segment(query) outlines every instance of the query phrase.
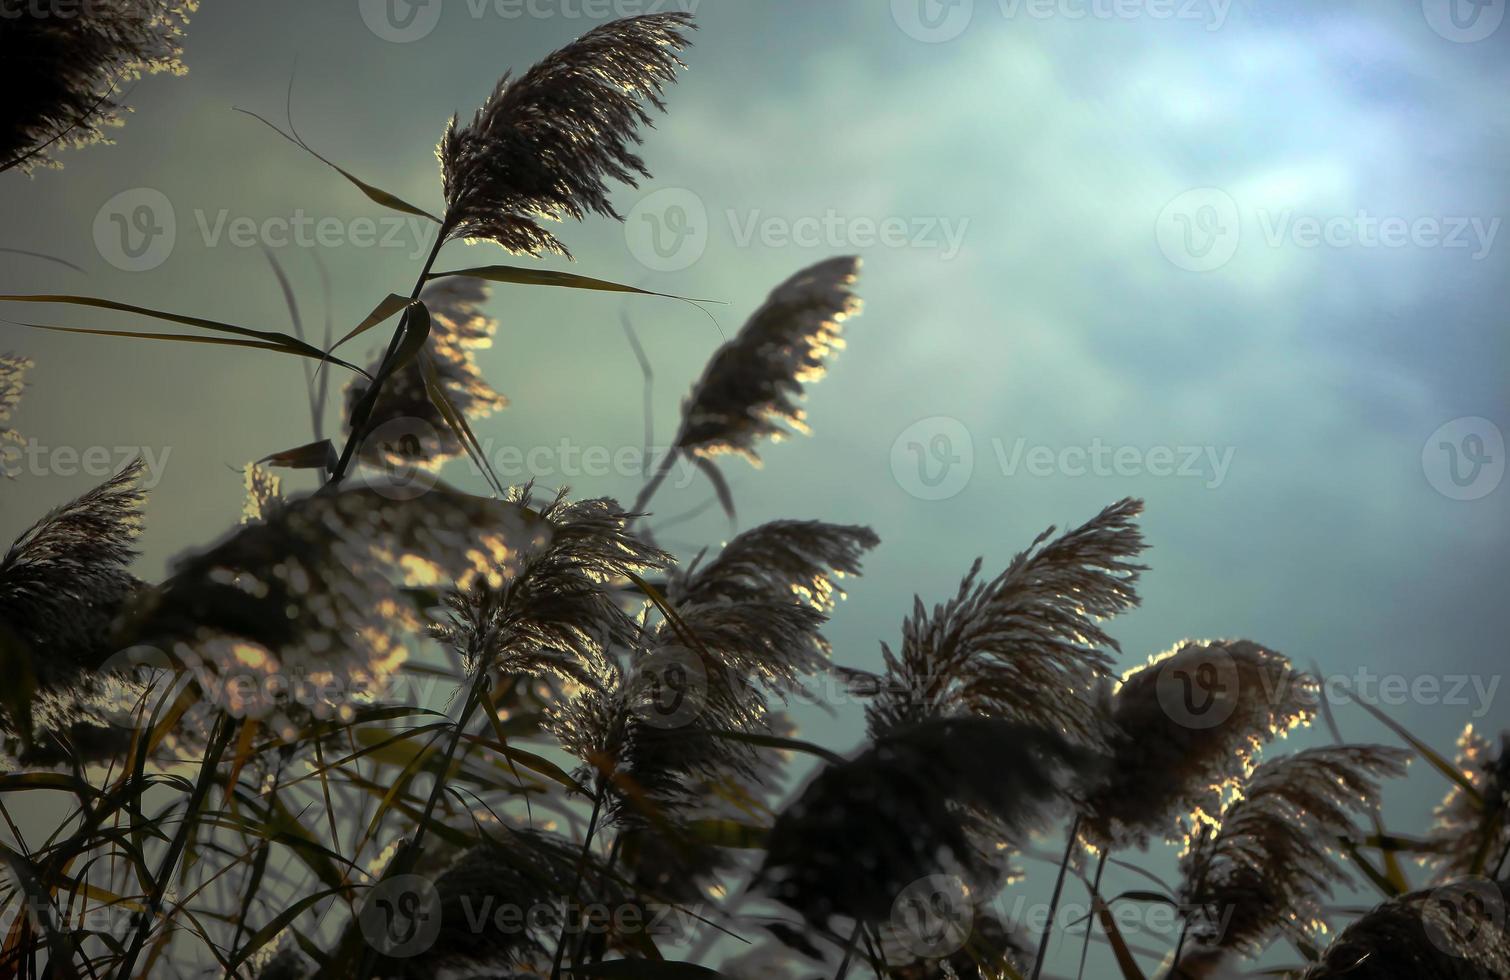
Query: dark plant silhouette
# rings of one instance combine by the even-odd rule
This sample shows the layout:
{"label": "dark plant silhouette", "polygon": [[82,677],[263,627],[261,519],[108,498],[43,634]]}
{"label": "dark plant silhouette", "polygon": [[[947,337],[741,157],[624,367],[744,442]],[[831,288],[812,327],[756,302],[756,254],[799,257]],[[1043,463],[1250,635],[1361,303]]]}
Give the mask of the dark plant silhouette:
{"label": "dark plant silhouette", "polygon": [[0,89],[7,94],[0,112],[0,171],[15,169],[26,171],[53,163],[57,149],[105,141],[107,129],[119,125],[126,108],[117,101],[122,86],[146,74],[185,72],[179,40],[198,0],[31,0],[3,0],[0,21]]}

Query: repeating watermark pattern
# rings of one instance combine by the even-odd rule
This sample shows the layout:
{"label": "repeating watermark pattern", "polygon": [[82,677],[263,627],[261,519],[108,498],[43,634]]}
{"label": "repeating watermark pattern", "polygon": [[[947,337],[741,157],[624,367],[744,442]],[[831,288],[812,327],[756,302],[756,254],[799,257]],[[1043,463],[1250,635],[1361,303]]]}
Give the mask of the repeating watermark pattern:
{"label": "repeating watermark pattern", "polygon": [[708,701],[708,675],[701,657],[689,649],[673,645],[648,654],[636,661],[628,690],[628,703],[633,714],[642,722],[652,727],[669,730],[685,727],[699,717]]}
{"label": "repeating watermark pattern", "polygon": [[[538,481],[562,483],[611,478],[638,479],[656,470],[673,451],[671,446],[584,444],[565,437],[552,444],[521,445],[487,437],[479,440],[476,447],[487,466],[501,479],[516,483]],[[436,427],[417,417],[401,417],[380,424],[365,438],[363,463],[373,471],[371,483],[375,490],[394,499],[412,500],[431,490],[438,482],[440,475],[424,463],[441,443]],[[664,482],[668,488],[682,490],[705,478],[696,463],[679,452]],[[484,475],[478,462],[469,455],[463,461],[471,477]]]}
{"label": "repeating watermark pattern", "polygon": [[[1233,446],[1171,444],[1148,446],[1114,445],[1096,437],[1082,445],[1047,445],[1019,435],[1010,441],[1001,437],[990,438],[991,458],[1002,478],[1169,478],[1199,481],[1207,489],[1220,489],[1229,475],[1237,452]],[[965,489],[976,471],[975,440],[960,420],[938,415],[915,422],[901,432],[892,445],[890,460],[894,479],[903,490],[918,499],[934,501],[952,498]]]}
{"label": "repeating watermark pattern", "polygon": [[422,875],[397,875],[380,882],[367,891],[358,914],[358,923],[365,940],[383,956],[396,959],[411,958],[427,952],[439,937],[442,921],[440,896],[433,882]]}
{"label": "repeating watermark pattern", "polygon": [[1428,939],[1438,950],[1451,957],[1472,958],[1475,952],[1485,947],[1492,948],[1501,942],[1507,919],[1506,903],[1502,893],[1494,881],[1479,875],[1456,880],[1433,890],[1426,899],[1421,918]]}
{"label": "repeating watermark pattern", "polygon": [[696,13],[702,0],[453,0],[443,8],[443,0],[358,0],[359,13],[368,30],[382,40],[393,43],[412,43],[429,37],[439,25],[444,11],[457,11],[475,21],[490,17],[506,21],[555,19],[598,22],[648,14],[677,12]]}
{"label": "repeating watermark pattern", "polygon": [[762,209],[726,209],[715,218],[699,195],[686,188],[662,188],[639,200],[629,214],[623,230],[631,256],[647,268],[658,273],[687,270],[704,256],[715,232],[723,233],[738,250],[756,247],[773,249],[796,248],[818,251],[913,250],[936,253],[944,261],[951,261],[961,254],[971,225],[970,217],[937,215],[877,215],[850,213],[834,208],[811,214],[775,214]]}
{"label": "repeating watermark pattern", "polygon": [[15,20],[23,18],[45,20],[70,20],[97,16],[108,13],[115,13],[118,7],[116,0],[0,0],[0,20]]}
{"label": "repeating watermark pattern", "polygon": [[93,226],[93,237],[98,253],[112,266],[125,272],[146,272],[160,267],[173,253],[177,239],[177,218],[172,202],[160,191],[150,188],[135,188],[118,193],[105,202],[97,212]]}
{"label": "repeating watermark pattern", "polygon": [[[1254,208],[1250,218],[1266,248],[1329,249],[1422,249],[1466,252],[1471,261],[1481,261],[1491,255],[1502,224],[1502,218],[1464,215],[1376,215],[1363,208],[1351,214],[1307,214],[1291,209]],[[1227,266],[1237,254],[1244,239],[1244,213],[1237,200],[1220,188],[1206,187],[1188,190],[1175,197],[1161,211],[1155,222],[1155,238],[1164,256],[1177,267],[1192,272],[1210,272]]]}
{"label": "repeating watermark pattern", "polygon": [[957,875],[935,874],[917,880],[902,890],[894,901],[886,930],[895,941],[919,957],[934,958],[950,956],[964,947],[973,931],[974,910],[969,889]]}
{"label": "repeating watermark pattern", "polygon": [[1442,38],[1457,43],[1472,43],[1484,40],[1496,33],[1504,22],[1506,9],[1506,0],[1422,0],[1423,13],[1428,24]]}
{"label": "repeating watermark pattern", "polygon": [[1166,661],[1160,668],[1155,680],[1155,693],[1161,708],[1170,719],[1184,728],[1196,730],[1209,730],[1224,724],[1233,714],[1239,702],[1240,686],[1239,673],[1234,659],[1218,648],[1212,648],[1206,659],[1191,670],[1176,658]]}
{"label": "repeating watermark pattern", "polygon": [[414,500],[429,492],[440,480],[435,467],[425,465],[425,461],[432,456],[440,444],[439,434],[427,421],[413,417],[401,417],[386,421],[375,427],[363,440],[366,465],[377,471],[379,477],[368,481],[375,491],[386,498],[398,501]]}
{"label": "repeating watermark pattern", "polygon": [[920,500],[937,501],[953,498],[965,489],[973,475],[975,459],[974,444],[970,432],[960,420],[945,416],[936,416],[919,420],[902,431],[894,441],[891,452],[891,466],[894,479],[903,490]]}
{"label": "repeating watermark pattern", "polygon": [[94,219],[93,234],[98,253],[111,265],[125,272],[147,272],[161,267],[173,254],[184,232],[194,234],[205,248],[329,249],[396,250],[412,260],[423,259],[434,245],[439,229],[431,219],[413,215],[389,215],[346,217],[312,214],[300,207],[285,215],[233,215],[229,209],[192,209],[188,228],[180,229],[178,210],[165,194],[153,188],[136,188],[114,195],[101,206]]}
{"label": "repeating watermark pattern", "polygon": [[[993,0],[996,11],[1003,20],[1130,21],[1150,20],[1194,24],[1212,32],[1219,30],[1226,24],[1233,0]],[[955,40],[965,33],[975,18],[978,0],[891,0],[891,11],[894,22],[909,37],[924,43],[936,44]]]}
{"label": "repeating watermark pattern", "polygon": [[0,473],[11,478],[22,476],[42,477],[53,476],[67,478],[85,476],[102,480],[114,476],[136,459],[142,459],[143,471],[138,484],[145,490],[155,489],[162,481],[173,447],[113,446],[49,446],[30,438],[23,446],[13,447],[0,459]]}
{"label": "repeating watermark pattern", "polygon": [[1202,662],[1191,669],[1173,658],[1161,665],[1155,680],[1155,692],[1161,708],[1174,723],[1191,730],[1208,730],[1224,724],[1243,700],[1257,698],[1264,703],[1297,702],[1317,708],[1323,703],[1338,708],[1358,701],[1384,709],[1409,706],[1450,707],[1480,720],[1491,713],[1503,676],[1463,673],[1380,673],[1363,666],[1350,673],[1305,678],[1314,686],[1294,691],[1297,681],[1286,674],[1277,679],[1265,672],[1258,677],[1259,691],[1245,689],[1234,659],[1217,647],[1207,651]]}
{"label": "repeating watermark pattern", "polygon": [[1427,440],[1422,450],[1422,465],[1427,481],[1439,493],[1453,500],[1470,501],[1482,499],[1495,491],[1502,482],[1505,471],[1505,440],[1502,432],[1496,424],[1485,418],[1475,416],[1455,419],[1440,426]]}
{"label": "repeating watermark pattern", "polygon": [[1225,192],[1217,188],[1198,188],[1184,192],[1168,203],[1161,212],[1156,223],[1156,235],[1160,249],[1171,262],[1180,268],[1194,272],[1205,272],[1224,267],[1235,255],[1241,239],[1241,221],[1236,202]]}

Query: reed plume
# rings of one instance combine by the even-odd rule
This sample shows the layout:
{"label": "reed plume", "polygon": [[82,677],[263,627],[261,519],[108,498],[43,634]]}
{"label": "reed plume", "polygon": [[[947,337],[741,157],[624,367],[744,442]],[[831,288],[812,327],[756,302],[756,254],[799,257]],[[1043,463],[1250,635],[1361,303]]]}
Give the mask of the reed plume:
{"label": "reed plume", "polygon": [[1091,766],[1090,756],[1054,732],[983,717],[934,720],[885,734],[852,760],[824,768],[780,815],[769,836],[766,856],[756,882],[759,889],[800,914],[811,927],[825,931],[835,916],[875,925],[887,921],[899,894],[911,883],[934,874],[956,874],[974,894],[983,894],[1000,880],[999,847],[1021,841],[1070,790],[1071,772]]}
{"label": "reed plume", "polygon": [[181,48],[183,29],[197,6],[197,0],[92,0],[86,3],[59,0],[0,0],[0,88],[8,94],[0,110],[0,171],[17,168],[26,173],[39,166],[57,166],[53,153],[58,149],[108,141],[104,131],[122,124],[122,115],[130,110],[115,100],[120,86],[145,74],[186,74]]}
{"label": "reed plume", "polygon": [[665,13],[620,19],[600,26],[536,64],[516,80],[506,73],[468,126],[454,117],[438,149],[447,206],[442,239],[492,240],[512,253],[538,256],[553,252],[570,258],[567,247],[539,222],[583,219],[590,212],[622,221],[609,198],[609,180],[637,186],[637,178],[651,176],[633,147],[640,142],[639,127],[652,124],[646,105],[664,111],[663,91],[684,65],[676,54],[688,45],[686,32],[695,26],[689,14]]}
{"label": "reed plume", "polygon": [[402,587],[481,582],[497,588],[515,572],[521,553],[549,538],[549,527],[515,504],[435,489],[417,500],[395,501],[374,488],[316,495],[278,504],[264,521],[243,525],[213,546],[175,561],[172,577],[143,603],[133,628],[136,639],[165,651],[186,668],[218,678],[252,679],[260,683],[222,686],[224,701],[214,706],[238,717],[269,717],[287,727],[289,704],[268,694],[276,678],[281,686],[307,682],[310,697],[298,697],[298,706],[320,717],[351,718],[354,698],[379,690],[408,656],[407,640],[420,626],[413,603],[401,592]]}
{"label": "reed plume", "polygon": [[127,570],[137,557],[136,542],[143,525],[142,508],[146,495],[138,483],[144,467],[139,458],[101,485],[49,513],[18,537],[0,563],[0,621],[30,647],[42,683],[60,682],[94,666],[112,652],[108,645],[113,619],[142,583]]}
{"label": "reed plume", "polygon": [[808,432],[805,413],[798,404],[804,385],[822,379],[830,356],[843,347],[843,323],[861,311],[861,300],[851,291],[859,275],[861,262],[854,256],[831,259],[802,270],[777,287],[737,334],[715,353],[684,404],[681,430],[674,444],[676,449],[704,458],[735,453],[758,465],[757,443],[765,439],[779,440],[792,432]]}
{"label": "reed plume", "polygon": [[1498,750],[1469,724],[1459,738],[1456,766],[1478,793],[1477,800],[1458,785],[1453,785],[1434,813],[1435,823],[1429,838],[1435,852],[1425,860],[1433,869],[1437,881],[1446,881],[1469,875],[1502,873],[1506,854],[1510,849],[1510,753],[1505,752],[1510,735],[1502,735]]}
{"label": "reed plume", "polygon": [[[1255,755],[1264,744],[1313,718],[1318,691],[1315,680],[1295,670],[1286,656],[1246,640],[1229,641],[1187,641],[1127,674],[1110,698],[1105,713],[1111,725],[1112,760],[1106,771],[1106,781],[1089,794],[1085,815],[1086,839],[1099,847],[1147,846],[1151,837],[1173,838],[1180,832],[1180,816],[1189,816],[1195,826],[1218,815],[1224,789],[1235,787],[1251,770]],[[1191,708],[1182,698],[1197,681],[1207,702]]]}
{"label": "reed plume", "polygon": [[[630,517],[609,499],[570,501],[563,492],[538,512],[551,531],[547,544],[523,554],[518,573],[499,585],[481,581],[469,589],[453,591],[447,598],[448,620],[432,627],[431,634],[454,649],[470,669],[485,661],[501,674],[524,676],[568,684],[601,684],[612,675],[611,651],[634,642],[640,628],[612,593],[612,584],[668,566],[672,557],[638,540],[629,530]],[[528,487],[515,496],[521,508],[532,504]]]}
{"label": "reed plume", "polygon": [[1311,749],[1260,764],[1244,784],[1240,795],[1223,809],[1215,825],[1198,828],[1182,861],[1181,907],[1185,908],[1197,959],[1210,950],[1254,956],[1281,934],[1308,943],[1325,927],[1322,902],[1335,885],[1353,883],[1335,854],[1337,838],[1355,834],[1355,817],[1378,812],[1381,779],[1403,777],[1409,753],[1381,746],[1343,746]]}
{"label": "reed plume", "polygon": [[[507,399],[490,386],[477,364],[474,351],[491,347],[499,323],[481,311],[491,292],[485,281],[462,277],[450,277],[432,282],[419,297],[431,314],[431,329],[424,349],[437,382],[457,412],[470,421],[488,416],[507,406]],[[368,421],[369,433],[359,452],[363,460],[389,467],[415,467],[432,470],[467,452],[430,396],[419,357],[386,378]],[[349,420],[369,388],[360,378],[347,387],[345,419]],[[369,374],[377,374],[381,358],[369,367]]]}
{"label": "reed plume", "polygon": [[6,427],[19,403],[26,388],[26,375],[35,365],[30,359],[7,353],[0,355],[0,474],[9,477],[13,475],[13,465],[18,452],[17,448],[25,443],[24,437],[16,430]]}
{"label": "reed plume", "polygon": [[1305,973],[1303,980],[1502,980],[1510,974],[1510,932],[1506,931],[1506,909],[1510,894],[1510,883],[1480,879],[1457,889],[1445,888],[1415,892],[1381,904],[1345,929],[1323,954],[1322,959]]}
{"label": "reed plume", "polygon": [[1128,498],[1109,507],[1082,526],[1050,540],[1056,529],[1048,528],[999,575],[988,583],[978,582],[982,562],[977,558],[954,597],[929,612],[917,598],[912,615],[905,620],[899,652],[883,644],[885,671],[879,678],[856,671],[847,672],[860,691],[876,693],[865,714],[873,737],[925,720],[965,713],[1050,728],[1080,742],[1097,742],[1101,731],[1091,696],[1112,662],[1102,648],[1119,651],[1119,645],[1098,623],[1137,605],[1136,580],[1145,567],[1132,562],[1146,547],[1135,520],[1142,510],[1142,502]]}

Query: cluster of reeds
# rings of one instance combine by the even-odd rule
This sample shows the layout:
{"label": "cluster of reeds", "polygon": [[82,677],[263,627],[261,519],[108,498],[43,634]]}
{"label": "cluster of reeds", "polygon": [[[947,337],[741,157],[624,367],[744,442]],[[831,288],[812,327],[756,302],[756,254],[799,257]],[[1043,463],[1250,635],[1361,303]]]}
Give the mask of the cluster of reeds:
{"label": "cluster of reeds", "polygon": [[[506,265],[434,273],[446,241],[484,238],[520,255],[567,251],[541,220],[612,216],[611,185],[649,175],[632,149],[679,67],[691,19],[662,13],[608,23],[500,86],[468,126],[454,120],[442,140],[443,234],[409,295],[389,296],[346,340],[399,318],[382,353],[363,370],[304,338],[79,296],[0,296],[154,318],[192,330],[173,336],[307,358],[317,440],[248,465],[245,518],[217,541],[184,552],[161,583],[131,573],[146,500],[136,465],[41,518],[0,560],[0,816],[4,821],[0,977],[397,978],[823,976],[1038,978],[1051,942],[1003,920],[991,903],[1018,885],[1044,828],[1069,826],[1052,893],[1056,908],[1072,874],[1087,885],[1095,911],[1084,938],[1110,944],[1121,976],[1210,977],[1283,941],[1294,950],[1293,977],[1503,978],[1510,970],[1503,887],[1510,799],[1507,755],[1470,731],[1454,764],[1407,738],[1452,784],[1432,834],[1417,841],[1386,832],[1379,814],[1380,781],[1402,776],[1409,752],[1347,744],[1276,755],[1275,741],[1317,714],[1317,685],[1281,653],[1247,640],[1187,640],[1120,677],[1107,621],[1139,604],[1142,502],[1124,499],[1063,534],[1050,527],[993,578],[975,560],[955,594],[931,607],[918,598],[877,672],[839,666],[823,632],[849,577],[880,542],[870,529],[801,517],[746,529],[711,556],[676,556],[656,547],[639,524],[660,480],[651,475],[636,506],[502,485],[486,468],[472,424],[505,405],[471,354],[496,332],[485,310],[491,284],[626,287]],[[685,403],[673,452],[697,459],[732,514],[732,493],[711,461],[805,426],[798,399],[838,348],[841,323],[858,313],[859,260],[836,257],[795,273],[715,355]],[[108,50],[81,49],[39,68],[10,128],[13,153],[58,128],[95,133],[113,72],[160,67],[185,4],[112,0]],[[784,703],[828,678],[866,699],[867,743],[846,756],[796,738]],[[1104,870],[1166,840],[1182,843],[1181,882],[1112,897],[1100,891]],[[1175,905],[1184,927],[1165,950],[1134,950],[1110,913],[1125,901]],[[327,375],[348,371],[342,446],[319,436]],[[438,483],[432,471],[466,454],[488,475],[491,493],[475,496]],[[29,362],[0,356],[0,424],[13,424]],[[1328,904],[1333,887],[1364,882],[1384,903],[1359,917]],[[16,810],[44,797],[61,816],[40,838]],[[316,491],[285,496],[278,468],[313,470]],[[1428,889],[1413,890],[1400,858],[1414,853],[1432,866]],[[795,756],[817,760],[812,776],[782,804]],[[339,170],[372,201],[426,213]],[[670,914],[691,927],[674,935],[646,926]],[[0,22],[0,51],[28,42]]]}

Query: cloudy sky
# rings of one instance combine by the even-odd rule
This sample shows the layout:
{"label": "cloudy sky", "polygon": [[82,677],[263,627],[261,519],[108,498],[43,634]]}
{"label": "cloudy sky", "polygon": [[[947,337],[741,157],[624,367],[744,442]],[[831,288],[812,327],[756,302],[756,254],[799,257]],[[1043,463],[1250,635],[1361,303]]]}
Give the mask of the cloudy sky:
{"label": "cloudy sky", "polygon": [[[1504,323],[1510,51],[1503,0],[1474,13],[1467,4],[1192,0],[703,0],[689,68],[644,149],[655,180],[615,196],[626,226],[598,220],[560,230],[583,274],[724,302],[704,312],[674,301],[500,286],[489,308],[503,325],[483,367],[514,404],[478,431],[492,453],[534,450],[530,468],[502,475],[632,499],[639,479],[629,467],[584,470],[585,449],[634,450],[642,444],[641,375],[619,323],[628,314],[653,364],[658,435],[671,436],[680,399],[708,356],[780,279],[831,254],[862,254],[865,313],[848,327],[849,346],[807,402],[814,435],[770,447],[763,470],[726,462],[744,527],[781,516],[871,524],[883,539],[830,631],[839,662],[872,667],[916,594],[943,600],[977,554],[997,570],[1046,526],[1079,523],[1121,496],[1145,497],[1150,550],[1143,608],[1116,625],[1127,667],[1185,637],[1246,636],[1360,684],[1411,686],[1392,711],[1444,750],[1468,720],[1495,731],[1510,722],[1510,692],[1499,691],[1508,523],[1502,433],[1510,420]],[[441,207],[433,147],[452,112],[471,113],[497,81],[610,16],[656,9],[654,0],[454,0],[429,6],[265,0],[203,4],[186,42],[187,79],[144,79],[117,145],[66,155],[66,170],[0,177],[1,246],[64,257],[84,272],[13,254],[0,256],[0,292],[82,292],[270,329],[287,329],[288,314],[259,245],[272,246],[314,324],[325,316],[320,266],[332,277],[331,316],[348,329],[388,292],[407,292],[425,254],[427,228],[393,221],[334,174],[232,107],[283,117],[291,83],[294,121],[313,147],[372,182],[430,209]],[[37,443],[14,482],[0,490],[0,532],[12,537],[44,511],[99,481],[83,464],[145,451],[156,466],[143,569],[155,577],[173,554],[217,536],[239,513],[241,464],[310,438],[300,365],[275,355],[36,334],[3,324],[1,344],[39,362],[14,425]],[[1391,797],[1391,819],[1417,828],[1444,787],[1424,767]],[[802,712],[806,735],[847,749],[860,739],[859,711]],[[717,508],[666,533],[666,543],[690,552],[729,535]],[[656,500],[662,515],[696,507],[711,497],[707,483],[677,475]],[[137,326],[127,320],[32,307],[9,314],[52,323]],[[450,245],[443,268],[506,261],[489,246]],[[1350,738],[1387,738],[1358,708],[1340,709]],[[446,478],[481,490],[482,479],[458,463]]]}

